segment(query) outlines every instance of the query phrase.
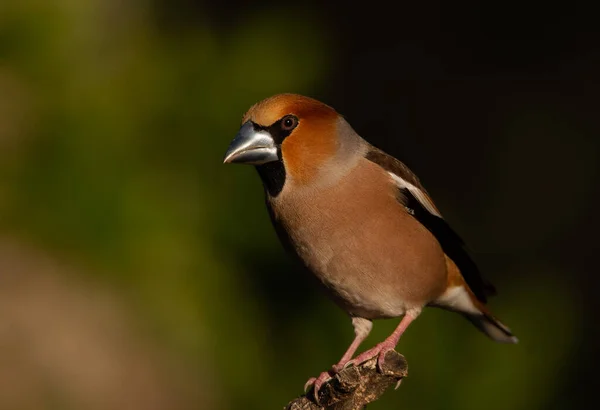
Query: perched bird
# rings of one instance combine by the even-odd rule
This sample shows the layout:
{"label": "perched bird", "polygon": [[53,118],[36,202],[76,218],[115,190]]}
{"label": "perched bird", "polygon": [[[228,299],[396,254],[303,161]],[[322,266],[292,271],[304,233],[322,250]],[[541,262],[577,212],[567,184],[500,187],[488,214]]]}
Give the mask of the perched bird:
{"label": "perched bird", "polygon": [[[492,315],[486,306],[486,297],[495,292],[493,286],[483,279],[477,267],[468,254],[461,239],[449,226],[416,176],[405,164],[368,143],[355,132],[344,118],[328,105],[304,96],[292,94],[279,94],[253,105],[243,117],[241,128],[226,153],[224,163],[252,164],[256,167],[265,189],[267,207],[278,236],[286,248],[297,255],[307,268],[317,277],[333,300],[351,316],[355,338],[338,363],[329,371],[309,380],[306,387],[313,383],[316,396],[322,383],[348,364],[359,364],[377,355],[380,366],[387,352],[395,348],[401,335],[426,306],[434,306],[462,314],[494,341],[516,344],[517,340],[508,328]],[[394,318],[403,316],[398,326],[387,339],[355,357],[356,350],[369,333],[374,319]]]}

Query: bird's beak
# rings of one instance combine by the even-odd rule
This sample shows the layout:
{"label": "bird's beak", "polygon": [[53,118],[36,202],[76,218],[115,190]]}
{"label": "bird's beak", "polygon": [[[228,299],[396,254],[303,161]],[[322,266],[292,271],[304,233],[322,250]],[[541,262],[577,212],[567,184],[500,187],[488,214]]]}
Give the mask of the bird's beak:
{"label": "bird's beak", "polygon": [[277,147],[271,135],[266,130],[255,130],[252,122],[248,120],[240,129],[238,133],[231,143],[224,157],[224,163],[239,163],[257,165],[263,164],[269,162],[276,161],[279,159]]}

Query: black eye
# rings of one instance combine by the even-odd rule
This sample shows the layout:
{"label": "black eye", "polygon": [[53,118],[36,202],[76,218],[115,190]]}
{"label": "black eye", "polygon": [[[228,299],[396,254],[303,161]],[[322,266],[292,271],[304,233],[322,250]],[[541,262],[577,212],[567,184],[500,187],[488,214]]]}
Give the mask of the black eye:
{"label": "black eye", "polygon": [[295,116],[291,115],[289,115],[284,117],[281,121],[281,128],[286,131],[290,131],[294,129],[298,124],[298,120]]}

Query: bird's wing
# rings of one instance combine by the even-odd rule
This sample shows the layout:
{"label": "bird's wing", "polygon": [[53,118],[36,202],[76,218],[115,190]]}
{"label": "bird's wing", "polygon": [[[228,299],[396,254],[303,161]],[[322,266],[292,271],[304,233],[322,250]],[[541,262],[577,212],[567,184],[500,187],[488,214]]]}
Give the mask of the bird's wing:
{"label": "bird's wing", "polygon": [[388,172],[398,187],[398,201],[423,225],[435,236],[445,253],[458,267],[465,281],[477,299],[484,303],[487,301],[487,296],[495,295],[495,288],[483,278],[478,268],[470,256],[465,246],[464,242],[443,218],[417,177],[404,163],[372,146],[365,157]]}

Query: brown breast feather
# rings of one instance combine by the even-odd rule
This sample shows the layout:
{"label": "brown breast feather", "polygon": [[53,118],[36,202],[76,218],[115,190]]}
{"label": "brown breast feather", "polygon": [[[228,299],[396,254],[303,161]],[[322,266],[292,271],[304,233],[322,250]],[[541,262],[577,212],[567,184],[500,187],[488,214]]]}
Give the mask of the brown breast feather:
{"label": "brown breast feather", "polygon": [[333,294],[335,300],[351,314],[368,318],[389,317],[408,307],[421,307],[439,297],[446,288],[447,277],[444,254],[439,244],[429,230],[412,217],[396,199],[397,190],[387,172],[372,162],[362,159],[352,171],[333,186],[317,191],[283,191],[281,196],[269,199],[273,220],[280,235]]}

